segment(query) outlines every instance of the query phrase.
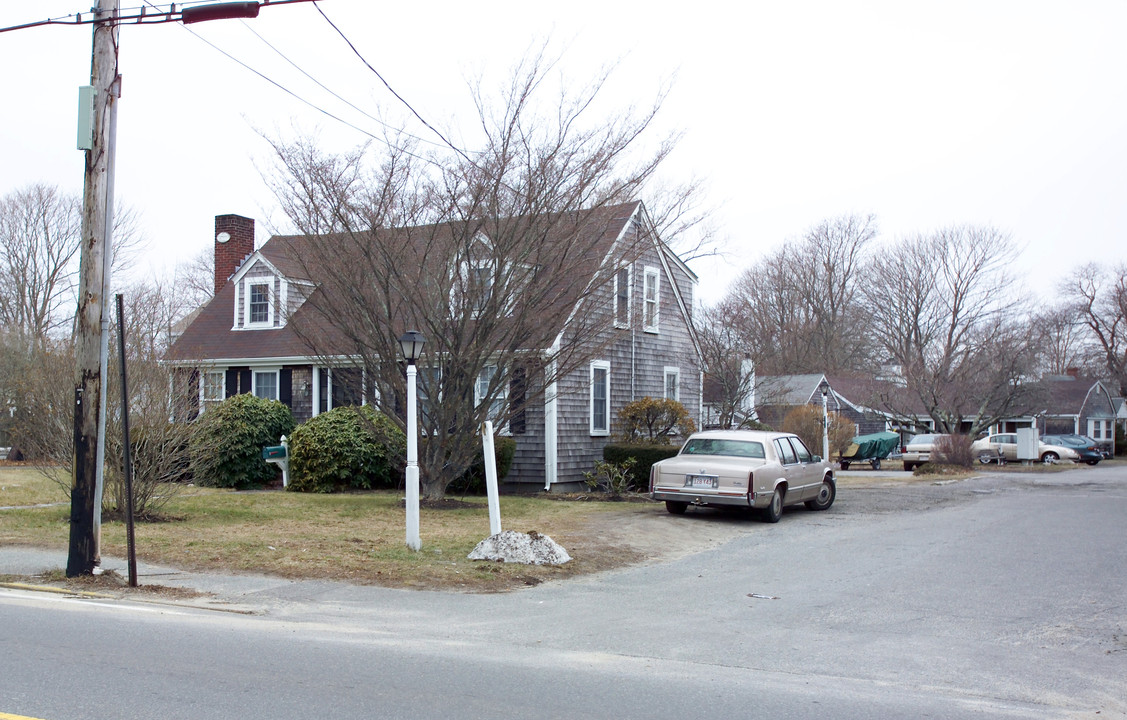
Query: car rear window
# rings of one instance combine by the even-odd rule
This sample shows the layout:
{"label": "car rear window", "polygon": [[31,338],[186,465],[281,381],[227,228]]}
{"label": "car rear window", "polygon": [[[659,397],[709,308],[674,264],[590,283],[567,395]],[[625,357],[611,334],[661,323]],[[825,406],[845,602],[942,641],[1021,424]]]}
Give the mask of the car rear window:
{"label": "car rear window", "polygon": [[765,458],[764,446],[761,442],[713,438],[698,438],[689,440],[681,451],[681,455],[714,455],[761,459]]}

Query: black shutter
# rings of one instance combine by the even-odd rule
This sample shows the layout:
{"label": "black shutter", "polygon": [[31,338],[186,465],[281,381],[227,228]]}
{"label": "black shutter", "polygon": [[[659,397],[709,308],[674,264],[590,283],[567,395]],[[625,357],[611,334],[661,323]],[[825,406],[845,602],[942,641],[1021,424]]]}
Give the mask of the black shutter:
{"label": "black shutter", "polygon": [[288,368],[282,368],[279,373],[279,401],[292,409],[292,369]]}
{"label": "black shutter", "polygon": [[242,394],[250,393],[252,389],[252,382],[251,371],[249,368],[239,369],[239,392]]}
{"label": "black shutter", "polygon": [[199,370],[192,370],[189,377],[187,392],[188,398],[187,417],[182,419],[187,420],[197,417],[200,413],[199,392],[201,375]]}
{"label": "black shutter", "polygon": [[509,424],[510,433],[514,435],[522,435],[526,433],[526,403],[527,369],[521,365],[513,368],[510,384],[509,396],[512,415]]}
{"label": "black shutter", "polygon": [[237,369],[227,369],[225,376],[225,397],[231,397],[238,394],[238,384],[239,374]]}

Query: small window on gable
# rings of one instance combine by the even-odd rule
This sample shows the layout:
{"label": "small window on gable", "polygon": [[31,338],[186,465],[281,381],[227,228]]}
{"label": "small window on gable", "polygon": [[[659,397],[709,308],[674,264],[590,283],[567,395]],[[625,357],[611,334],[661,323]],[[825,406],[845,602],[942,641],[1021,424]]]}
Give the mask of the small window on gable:
{"label": "small window on gable", "polygon": [[679,401],[680,379],[680,372],[678,367],[665,367],[664,372],[664,398],[670,400]]}
{"label": "small window on gable", "polygon": [[251,285],[250,290],[250,323],[265,323],[269,321],[269,287],[265,284],[256,283]]}
{"label": "small window on gable", "polygon": [[630,324],[630,267],[623,267],[618,269],[614,277],[614,323],[617,328],[628,328]]}
{"label": "small window on gable", "polygon": [[643,329],[648,332],[657,332],[659,327],[660,292],[659,285],[660,272],[656,267],[646,267],[644,275],[643,308]]}
{"label": "small window on gable", "polygon": [[480,314],[486,309],[492,297],[494,278],[493,269],[491,264],[474,265],[469,268],[468,285],[468,290],[471,300],[470,304],[475,314]]}
{"label": "small window on gable", "polygon": [[591,363],[590,380],[591,384],[590,397],[590,435],[595,436],[602,436],[609,435],[610,425],[610,363],[605,361],[596,361]]}

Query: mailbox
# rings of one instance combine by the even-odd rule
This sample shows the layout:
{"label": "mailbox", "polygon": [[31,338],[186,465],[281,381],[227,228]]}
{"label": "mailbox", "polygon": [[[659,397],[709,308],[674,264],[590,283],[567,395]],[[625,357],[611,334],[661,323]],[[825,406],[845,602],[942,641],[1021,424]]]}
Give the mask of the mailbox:
{"label": "mailbox", "polygon": [[269,461],[272,460],[278,461],[288,459],[287,449],[285,445],[279,445],[277,446],[268,446],[263,448],[262,453],[262,458]]}
{"label": "mailbox", "polygon": [[262,458],[267,462],[279,465],[282,471],[283,487],[288,487],[289,481],[288,452],[288,444],[286,436],[280,437],[281,445],[273,446],[267,446],[262,449]]}

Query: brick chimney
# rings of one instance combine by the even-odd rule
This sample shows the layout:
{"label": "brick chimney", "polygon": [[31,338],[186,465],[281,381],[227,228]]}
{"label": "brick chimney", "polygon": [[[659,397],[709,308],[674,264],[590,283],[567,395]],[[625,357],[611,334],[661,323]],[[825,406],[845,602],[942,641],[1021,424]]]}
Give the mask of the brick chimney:
{"label": "brick chimney", "polygon": [[215,216],[214,261],[214,291],[216,295],[238,269],[241,264],[254,250],[254,220],[237,215],[229,214]]}
{"label": "brick chimney", "polygon": [[1079,379],[1080,371],[1078,367],[1070,367],[1066,369],[1066,375],[1074,379]]}

